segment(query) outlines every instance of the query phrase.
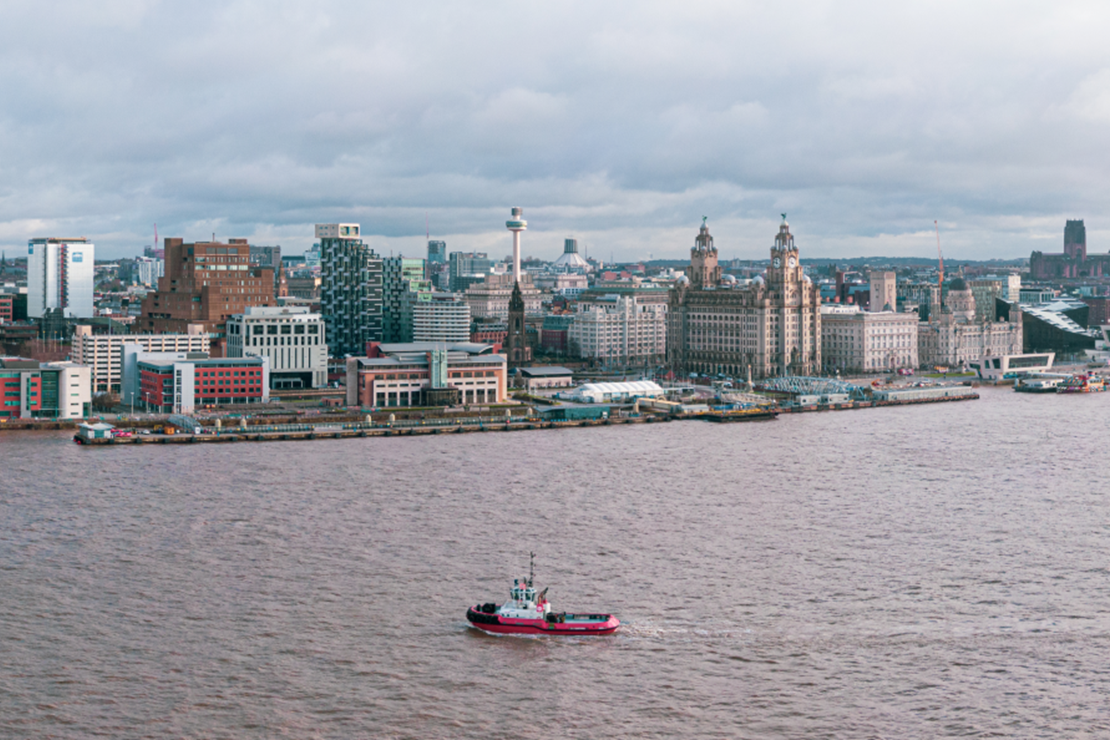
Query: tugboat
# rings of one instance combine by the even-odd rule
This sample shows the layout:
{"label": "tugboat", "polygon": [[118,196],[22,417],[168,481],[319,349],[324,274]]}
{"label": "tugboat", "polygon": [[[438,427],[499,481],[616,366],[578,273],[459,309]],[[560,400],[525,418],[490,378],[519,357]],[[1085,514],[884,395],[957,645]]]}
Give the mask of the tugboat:
{"label": "tugboat", "polygon": [[510,592],[510,600],[501,605],[486,603],[470,607],[467,612],[467,619],[474,627],[487,632],[501,634],[599,635],[611,634],[616,631],[621,623],[612,614],[572,614],[564,612],[554,612],[546,598],[547,587],[538,596],[534,587],[534,553],[530,553],[530,573],[528,577],[515,579]]}

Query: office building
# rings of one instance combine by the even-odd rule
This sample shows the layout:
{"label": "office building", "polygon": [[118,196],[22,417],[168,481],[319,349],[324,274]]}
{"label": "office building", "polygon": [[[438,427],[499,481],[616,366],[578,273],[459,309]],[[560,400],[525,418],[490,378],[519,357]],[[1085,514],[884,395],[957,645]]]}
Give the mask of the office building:
{"label": "office building", "polygon": [[95,315],[93,302],[94,284],[94,245],[85,238],[64,239],[52,238],[42,238],[29,241],[27,264],[28,318],[41,318],[49,311],[58,309],[65,318],[90,318]]}
{"label": "office building", "polygon": [[157,334],[172,333],[188,333],[190,324],[200,324],[211,337],[211,353],[216,356],[223,356],[226,342],[226,321],[232,316],[243,312],[247,306],[275,306],[273,271],[269,268],[251,267],[250,262],[250,247],[246,239],[231,239],[228,243],[212,242],[184,243],[181,238],[166,238],[164,242],[166,258],[165,275],[158,280],[158,290],[145,296],[142,304],[141,315],[136,324],[140,331]]}
{"label": "office building", "polygon": [[447,246],[445,241],[439,240],[429,240],[427,246],[428,246],[427,261],[429,265],[438,264],[443,264],[447,263]]}
{"label": "office building", "polygon": [[279,294],[279,285],[282,274],[283,262],[280,246],[272,246],[250,245],[250,264],[255,267],[272,270],[275,282],[274,288],[275,296]]}
{"label": "office building", "polygon": [[228,334],[227,357],[232,358],[255,356],[268,358],[270,389],[297,389],[325,387],[327,383],[328,346],[326,340],[326,326],[321,315],[309,312],[308,307],[248,307],[244,313],[231,317],[227,324]]}
{"label": "office building", "polygon": [[798,262],[799,252],[784,216],[770,253],[771,263],[764,275],[757,276],[749,286],[739,286],[731,281],[722,281],[716,248],[704,222],[692,248],[690,265],[671,291],[667,320],[667,362],[676,373],[723,374],[744,378],[750,368],[753,379],[782,375],[814,375],[821,370],[821,321],[819,292]]}
{"label": "office building", "polygon": [[[470,307],[472,318],[494,318],[507,321],[509,314],[509,306],[514,287],[514,280],[512,274],[490,274],[482,281],[471,285],[466,289],[463,297]],[[525,314],[529,316],[542,314],[542,294],[531,282],[530,276],[524,274],[519,286]]]}
{"label": "office building", "polygon": [[918,368],[918,316],[912,313],[862,311],[858,306],[826,304],[821,307],[822,356],[825,373],[837,373],[889,372],[899,368]]}
{"label": "office building", "polygon": [[13,314],[14,296],[7,294],[0,294],[0,324],[13,322]]}
{"label": "office building", "polygon": [[269,361],[267,357],[211,358],[201,353],[177,352],[147,352],[135,345],[125,345],[123,349],[123,372],[121,401],[158,413],[189,414],[202,407],[229,406],[263,403],[269,401]]}
{"label": "office building", "polygon": [[449,282],[448,289],[452,292],[463,292],[471,285],[482,282],[490,273],[494,262],[489,259],[486,253],[473,253],[454,252],[449,255],[448,272]]}
{"label": "office building", "polygon": [[95,334],[92,325],[77,325],[74,329],[71,352],[71,359],[90,368],[92,388],[95,393],[119,392],[122,379],[122,349],[125,344],[133,344],[148,352],[187,352],[208,354],[210,350],[210,337],[201,324],[190,324],[185,333],[155,334]]}
{"label": "office building", "polygon": [[383,261],[360,237],[360,226],[356,224],[317,224],[315,235],[320,240],[321,260],[321,310],[326,324],[330,351],[338,357],[348,354],[361,354],[368,342],[382,340],[383,284]]}
{"label": "office building", "polygon": [[[566,341],[571,354],[603,365],[621,367],[637,366],[648,367],[664,363],[666,355],[666,327],[667,305],[659,303],[641,303],[632,295],[611,295],[608,300],[596,300],[579,306],[567,331]],[[548,324],[546,316],[543,331],[546,342]]]}
{"label": "office building", "polygon": [[501,403],[505,401],[507,390],[507,369],[505,356],[494,353],[491,345],[464,343],[450,345],[422,342],[418,343],[383,345],[373,344],[369,357],[352,357],[347,360],[346,405],[377,408]]}
{"label": "office building", "polygon": [[90,413],[92,397],[89,367],[72,362],[41,362],[31,359],[8,357],[0,357],[0,421],[19,419],[78,419],[87,417]]}

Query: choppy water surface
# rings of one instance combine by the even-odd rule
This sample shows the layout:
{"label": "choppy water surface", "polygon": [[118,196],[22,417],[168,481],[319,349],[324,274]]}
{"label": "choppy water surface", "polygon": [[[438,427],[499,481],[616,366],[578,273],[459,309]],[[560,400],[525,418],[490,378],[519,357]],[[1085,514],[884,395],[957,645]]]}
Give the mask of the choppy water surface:
{"label": "choppy water surface", "polygon": [[[720,426],[704,423],[338,441],[98,449],[79,448],[63,433],[0,435],[0,736],[201,738],[512,737],[930,738],[948,736],[1091,737],[1110,733],[1110,514],[1107,485],[1110,396],[1038,397],[985,388],[981,401],[784,417],[774,422]],[[526,570],[528,550],[537,551],[538,577],[558,609],[613,611],[626,625],[616,636],[595,639],[490,637],[466,626],[466,605],[505,597],[512,578]]]}

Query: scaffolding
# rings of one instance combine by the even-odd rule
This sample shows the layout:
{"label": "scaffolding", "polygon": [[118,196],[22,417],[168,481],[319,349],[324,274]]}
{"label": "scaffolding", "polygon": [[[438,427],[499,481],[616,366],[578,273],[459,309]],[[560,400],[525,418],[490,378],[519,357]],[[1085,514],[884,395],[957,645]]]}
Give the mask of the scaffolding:
{"label": "scaffolding", "polygon": [[784,376],[775,378],[769,378],[757,384],[758,388],[764,391],[793,395],[809,395],[826,396],[833,395],[846,395],[856,400],[863,400],[866,396],[866,388],[833,378],[801,376]]}

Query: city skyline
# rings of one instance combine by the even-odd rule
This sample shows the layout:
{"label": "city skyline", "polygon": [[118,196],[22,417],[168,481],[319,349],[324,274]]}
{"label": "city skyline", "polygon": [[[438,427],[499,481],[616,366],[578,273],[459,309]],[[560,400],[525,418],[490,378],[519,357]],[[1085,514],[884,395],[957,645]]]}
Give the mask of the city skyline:
{"label": "city skyline", "polygon": [[[499,3],[463,13],[448,5],[407,8],[355,4],[199,2],[186,7],[116,0],[57,9],[20,3],[6,11],[0,71],[7,95],[0,105],[0,247],[15,255],[32,238],[81,234],[96,242],[104,259],[135,255],[158,232],[193,240],[215,234],[300,252],[311,246],[314,222],[359,222],[376,252],[422,256],[426,227],[453,250],[504,254],[510,249],[501,214],[513,204],[526,208],[531,225],[526,255],[558,257],[564,237],[574,237],[599,260],[681,259],[698,219],[709,214],[722,255],[750,258],[764,253],[780,212],[789,212],[809,256],[926,256],[935,251],[932,221],[939,220],[945,255],[955,259],[1009,258],[1058,249],[1060,223],[1084,218],[1092,253],[1110,252],[1105,143],[1110,133],[1110,55],[1102,43],[1110,12],[1092,2],[1003,10],[987,3],[895,7],[798,3],[784,5],[623,3],[532,8]],[[89,53],[67,56],[43,50],[80,47]]]}

